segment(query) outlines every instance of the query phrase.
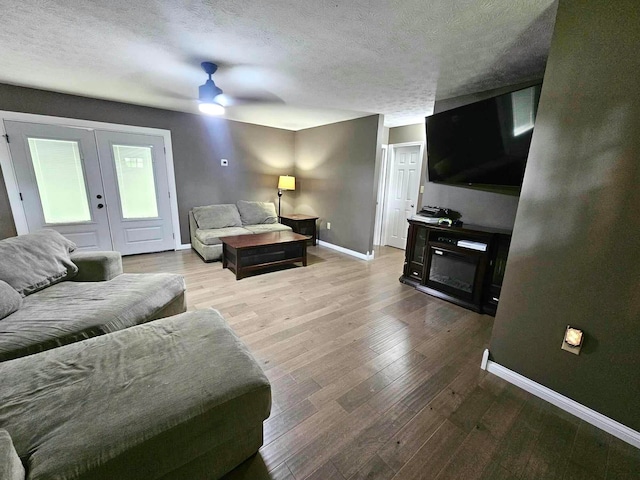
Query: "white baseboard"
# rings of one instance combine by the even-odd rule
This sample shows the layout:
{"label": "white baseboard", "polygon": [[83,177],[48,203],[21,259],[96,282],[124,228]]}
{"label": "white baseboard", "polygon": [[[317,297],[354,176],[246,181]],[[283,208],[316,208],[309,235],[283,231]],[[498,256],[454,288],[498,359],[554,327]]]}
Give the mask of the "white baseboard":
{"label": "white baseboard", "polygon": [[[483,368],[489,372],[568,412],[626,442],[637,448],[640,448],[640,433],[561,394],[488,359],[489,351],[485,350],[483,357]],[[486,356],[487,360],[485,364],[484,360]]]}
{"label": "white baseboard", "polygon": [[317,244],[324,247],[335,250],[342,253],[364,260],[369,261],[374,259],[374,252],[369,253],[365,254],[358,252],[336,245],[321,240],[317,240]]}
{"label": "white baseboard", "polygon": [[176,251],[180,250],[184,250],[191,249],[191,245],[190,243],[188,244],[182,244],[176,247]]}

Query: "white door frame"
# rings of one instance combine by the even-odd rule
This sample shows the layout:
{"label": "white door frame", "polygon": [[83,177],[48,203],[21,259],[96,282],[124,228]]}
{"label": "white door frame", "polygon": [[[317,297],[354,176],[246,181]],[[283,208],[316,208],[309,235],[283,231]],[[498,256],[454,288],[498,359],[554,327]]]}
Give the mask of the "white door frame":
{"label": "white door frame", "polygon": [[[388,145],[387,163],[387,167],[384,180],[385,184],[383,202],[378,202],[377,208],[383,208],[381,213],[382,223],[380,239],[382,245],[387,245],[388,219],[388,215],[386,215],[386,208],[389,195],[390,181],[390,177],[395,161],[395,150],[402,147],[419,146],[419,171],[422,176],[423,160],[426,142],[424,141],[417,141],[413,142],[407,142],[391,144]],[[416,210],[417,208],[417,200],[420,194],[420,186],[423,180],[421,175],[418,185],[418,190],[416,200]]]}
{"label": "white door frame", "polygon": [[[163,138],[166,151],[166,165],[168,181],[174,240],[175,250],[183,248],[181,240],[173,155],[172,151],[171,130],[117,124],[84,120],[25,113],[5,111],[0,110],[0,135],[6,135],[4,120],[63,126],[93,130],[103,130],[159,136]],[[17,233],[22,234],[28,233],[28,227],[25,213],[21,199],[18,185],[8,143],[3,140],[4,148],[0,148],[0,166],[2,170]]]}
{"label": "white door frame", "polygon": [[374,232],[374,245],[382,245],[382,237],[386,196],[386,187],[387,173],[389,162],[389,145],[383,144],[381,147],[382,152],[380,168],[379,174],[377,195],[375,219]]}

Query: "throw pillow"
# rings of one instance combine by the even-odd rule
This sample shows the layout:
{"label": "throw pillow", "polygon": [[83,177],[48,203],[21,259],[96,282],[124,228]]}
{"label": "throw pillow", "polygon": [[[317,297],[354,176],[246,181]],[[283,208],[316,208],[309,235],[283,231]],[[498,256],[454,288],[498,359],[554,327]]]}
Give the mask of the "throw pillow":
{"label": "throw pillow", "polygon": [[0,320],[11,314],[19,309],[22,303],[22,296],[6,282],[0,280]]}
{"label": "throw pillow", "polygon": [[0,241],[0,279],[7,283],[23,296],[23,297],[58,282],[71,278],[77,274],[78,268],[70,259],[70,253],[76,248],[75,244],[64,237],[56,231],[47,229],[6,239]]}
{"label": "throw pillow", "polygon": [[242,223],[238,209],[234,204],[222,204],[218,205],[214,205],[194,207],[192,211],[198,227],[202,229],[216,229],[230,227],[241,227]]}
{"label": "throw pillow", "polygon": [[269,202],[247,201],[237,201],[238,210],[239,210],[243,225],[274,224],[278,222],[278,219],[274,203]]}

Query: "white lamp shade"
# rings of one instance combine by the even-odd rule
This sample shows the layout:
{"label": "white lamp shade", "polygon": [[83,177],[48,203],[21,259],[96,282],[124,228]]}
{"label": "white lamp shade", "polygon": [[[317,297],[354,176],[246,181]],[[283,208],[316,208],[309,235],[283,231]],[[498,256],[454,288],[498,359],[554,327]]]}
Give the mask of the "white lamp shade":
{"label": "white lamp shade", "polygon": [[295,190],[295,177],[291,176],[280,176],[279,179],[278,185],[278,189],[283,190]]}

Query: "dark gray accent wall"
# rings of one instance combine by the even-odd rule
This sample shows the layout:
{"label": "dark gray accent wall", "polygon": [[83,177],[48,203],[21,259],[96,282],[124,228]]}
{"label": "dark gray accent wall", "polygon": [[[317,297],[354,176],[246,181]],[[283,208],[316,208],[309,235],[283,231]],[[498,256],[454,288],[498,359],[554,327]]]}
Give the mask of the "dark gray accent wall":
{"label": "dark gray accent wall", "polygon": [[[462,214],[462,220],[467,223],[506,229],[511,229],[514,223],[519,197],[433,183],[428,182],[427,156],[428,144],[424,154],[421,186],[424,185],[424,192],[418,200],[418,204],[424,206],[428,205],[454,209]],[[389,135],[389,144],[421,141],[426,142],[426,134],[425,123],[391,128]]]}
{"label": "dark gray accent wall", "polygon": [[[491,356],[498,363],[640,432],[640,255],[640,90],[637,85],[640,74],[640,11],[636,0],[605,2],[597,0],[560,0],[555,31],[549,58],[500,301],[490,346]],[[576,356],[559,349],[567,324],[585,330],[586,338],[582,354]]]}
{"label": "dark gray accent wall", "polygon": [[[219,203],[233,203],[241,199],[277,202],[277,181],[279,175],[292,174],[294,167],[294,132],[198,115],[139,106],[0,84],[0,110],[30,113],[112,123],[165,129],[171,131],[182,243],[190,243],[187,217],[189,209],[195,206]],[[4,181],[0,179],[0,237],[12,236],[15,231],[6,195]],[[283,201],[283,211],[293,211],[292,196],[284,196]],[[229,167],[221,167],[220,158],[228,158]]]}
{"label": "dark gray accent wall", "polygon": [[[425,187],[424,192],[418,200],[419,204],[423,206],[430,205],[451,208],[462,213],[462,220],[466,223],[506,229],[511,229],[514,223],[518,204],[518,196],[508,195],[466,188],[433,183],[428,182],[427,154],[428,150],[427,144],[423,161],[423,174],[421,183]],[[460,97],[436,100],[433,113],[437,113],[469,104],[511,91],[537,84],[539,80],[477,93]],[[426,143],[426,127],[424,123],[392,128],[389,132],[389,144],[421,141]]]}
{"label": "dark gray accent wall", "polygon": [[[519,200],[518,195],[510,195],[461,187],[430,183],[426,183],[425,192],[423,199],[423,205],[433,205],[451,208],[463,214],[463,220],[467,223],[512,230],[514,224]],[[540,83],[541,80],[532,81],[459,97],[437,100],[434,106],[434,114],[480,101],[515,90],[525,88]],[[425,135],[427,130],[423,128]]]}
{"label": "dark gray accent wall", "polygon": [[[376,191],[375,176],[377,149],[380,143],[383,129],[379,127],[379,115],[371,116],[298,131],[295,136],[296,177],[299,185],[299,191],[296,202],[297,212],[317,215],[321,218],[318,224],[320,240],[362,253],[370,252],[372,249]],[[331,230],[327,229],[327,222],[331,222]]]}

